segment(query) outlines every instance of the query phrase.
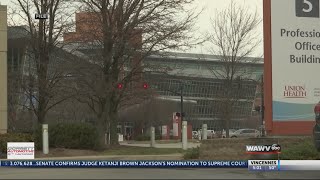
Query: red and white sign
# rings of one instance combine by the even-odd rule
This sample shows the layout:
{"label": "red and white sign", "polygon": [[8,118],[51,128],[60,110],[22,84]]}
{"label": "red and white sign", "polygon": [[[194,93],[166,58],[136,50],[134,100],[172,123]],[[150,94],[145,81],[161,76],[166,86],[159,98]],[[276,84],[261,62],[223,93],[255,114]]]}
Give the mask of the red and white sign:
{"label": "red and white sign", "polygon": [[7,145],[7,159],[34,159],[35,152],[34,142],[8,142]]}

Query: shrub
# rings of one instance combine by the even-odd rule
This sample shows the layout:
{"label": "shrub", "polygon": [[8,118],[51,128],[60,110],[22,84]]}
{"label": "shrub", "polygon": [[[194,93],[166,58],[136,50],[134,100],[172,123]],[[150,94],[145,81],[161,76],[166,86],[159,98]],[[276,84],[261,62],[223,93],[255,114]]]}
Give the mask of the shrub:
{"label": "shrub", "polygon": [[[42,126],[38,126],[38,127],[33,133],[33,138],[35,142],[35,146],[36,150],[41,150],[42,148]],[[50,134],[50,130],[49,128],[49,132]],[[50,140],[50,136],[49,134],[49,138]]]}
{"label": "shrub", "polygon": [[195,147],[197,148],[188,149],[184,155],[184,159],[199,159],[200,155],[200,149],[199,147]]}
{"label": "shrub", "polygon": [[[98,138],[98,134],[96,129],[93,125],[85,123],[60,123],[58,124],[49,126],[49,143],[50,147],[55,148],[59,148],[80,149],[95,149],[97,146]],[[42,129],[43,128],[39,127],[34,135],[34,138],[36,142],[36,148],[41,148],[42,146]]]}
{"label": "shrub", "polygon": [[293,144],[292,146],[288,146],[287,148],[283,149],[280,155],[280,159],[287,160],[311,160],[318,159],[320,158],[320,154],[315,147],[311,139],[306,139],[297,144]]}
{"label": "shrub", "polygon": [[7,150],[7,142],[34,142],[34,139],[32,135],[30,134],[14,133],[9,133],[7,134],[0,134],[0,154],[6,154]]}

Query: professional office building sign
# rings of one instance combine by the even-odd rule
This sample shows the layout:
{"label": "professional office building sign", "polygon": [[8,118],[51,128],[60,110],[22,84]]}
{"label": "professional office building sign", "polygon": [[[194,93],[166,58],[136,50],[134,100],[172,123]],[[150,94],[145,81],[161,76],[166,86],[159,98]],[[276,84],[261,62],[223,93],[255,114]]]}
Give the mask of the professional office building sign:
{"label": "professional office building sign", "polygon": [[272,61],[273,117],[273,121],[314,121],[314,116],[313,109],[315,104],[320,101],[320,35],[319,0],[271,0],[271,23]]}

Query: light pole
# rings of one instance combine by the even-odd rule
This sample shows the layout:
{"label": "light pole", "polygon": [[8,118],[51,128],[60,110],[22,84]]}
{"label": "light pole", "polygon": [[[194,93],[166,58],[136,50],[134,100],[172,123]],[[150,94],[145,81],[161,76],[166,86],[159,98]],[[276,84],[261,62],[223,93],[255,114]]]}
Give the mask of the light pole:
{"label": "light pole", "polygon": [[180,125],[181,129],[181,143],[183,140],[183,134],[182,130],[183,120],[183,114],[184,116],[183,109],[183,86],[181,82],[180,93],[181,98],[180,107],[180,115],[181,121]]}
{"label": "light pole", "polygon": [[182,141],[182,134],[183,136],[182,132],[183,120],[184,114],[183,110],[184,112],[183,106],[184,102],[183,98],[183,94],[184,88],[183,89],[184,84],[181,80],[180,83],[180,92],[176,90],[176,91],[168,89],[166,89],[166,91],[171,92],[178,96],[180,96],[180,117],[181,123],[180,121],[181,133],[180,131],[181,139],[181,143]]}
{"label": "light pole", "polygon": [[262,126],[261,131],[262,131],[261,134],[262,137],[265,137],[265,130],[264,115],[264,108],[265,110],[264,105],[264,77],[262,73],[261,78],[261,105],[260,109],[261,115],[261,124],[262,122],[261,128]]}
{"label": "light pole", "polygon": [[[183,121],[185,113],[184,112],[184,101],[183,97],[184,91],[184,85],[189,84],[187,85],[192,85],[192,84],[188,82],[183,82],[181,79],[180,82],[180,89],[179,89],[178,90],[179,86],[176,90],[172,90],[168,88],[167,90],[167,88],[164,90],[172,93],[176,95],[174,96],[180,96],[180,116],[181,124],[180,122],[181,132],[181,143],[183,138],[183,134],[182,131],[183,125]],[[189,102],[191,101],[187,100],[185,101]],[[180,90],[180,92],[178,91]]]}

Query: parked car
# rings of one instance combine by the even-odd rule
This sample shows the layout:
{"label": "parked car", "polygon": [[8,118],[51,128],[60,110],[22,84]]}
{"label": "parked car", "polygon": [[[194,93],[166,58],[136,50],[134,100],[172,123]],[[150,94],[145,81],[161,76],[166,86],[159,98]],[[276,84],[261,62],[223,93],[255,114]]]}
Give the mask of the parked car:
{"label": "parked car", "polygon": [[[202,135],[202,129],[197,130],[199,131],[194,131],[192,132],[193,134],[194,139],[198,139],[200,135],[201,137]],[[215,137],[215,131],[213,130],[207,130],[207,139],[211,139]]]}
{"label": "parked car", "polygon": [[[238,130],[235,129],[229,129],[229,136],[230,138],[232,134],[236,131]],[[226,138],[226,133],[225,129],[222,133],[221,137],[224,138]]]}
{"label": "parked car", "polygon": [[230,137],[233,138],[248,137],[259,137],[260,135],[260,131],[259,131],[255,129],[240,129],[230,134]]}
{"label": "parked car", "polygon": [[207,135],[208,139],[211,139],[215,137],[215,131],[213,130],[207,130]]}
{"label": "parked car", "polygon": [[198,131],[192,131],[192,135],[193,139],[198,139],[199,138],[199,134]]}

